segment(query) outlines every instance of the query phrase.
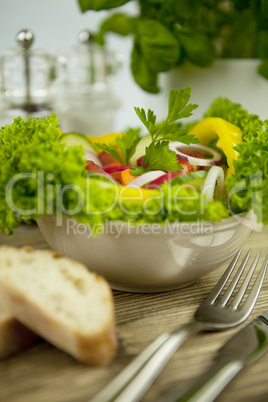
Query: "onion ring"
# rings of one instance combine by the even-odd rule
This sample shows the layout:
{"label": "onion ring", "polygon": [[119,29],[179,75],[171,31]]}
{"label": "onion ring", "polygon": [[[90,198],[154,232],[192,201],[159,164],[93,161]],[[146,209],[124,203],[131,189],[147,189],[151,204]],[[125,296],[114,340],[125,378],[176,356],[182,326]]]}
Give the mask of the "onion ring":
{"label": "onion ring", "polygon": [[156,170],[154,171],[150,171],[143,174],[139,176],[127,185],[126,187],[131,188],[139,188],[151,181],[155,180],[160,177],[166,174],[166,172],[160,170]]}
{"label": "onion ring", "polygon": [[97,156],[97,155],[90,151],[86,150],[85,149],[84,159],[88,160],[86,161],[91,161],[98,165],[98,166],[102,167],[102,164]]}
{"label": "onion ring", "polygon": [[[187,158],[189,162],[193,165],[200,166],[212,166],[216,164],[222,159],[222,157],[220,153],[213,149],[209,147],[205,146],[201,144],[192,144],[188,145],[178,141],[174,141],[169,143],[169,150],[174,151],[176,154],[181,156]],[[205,159],[199,158],[185,154],[177,149],[180,147],[187,148],[201,151],[206,153],[212,155],[212,159]]]}
{"label": "onion ring", "polygon": [[216,186],[218,187],[219,195],[223,195],[224,183],[224,172],[222,168],[217,166],[213,166],[209,171],[205,180],[203,190],[204,201],[205,203],[206,204],[213,200],[215,194]]}

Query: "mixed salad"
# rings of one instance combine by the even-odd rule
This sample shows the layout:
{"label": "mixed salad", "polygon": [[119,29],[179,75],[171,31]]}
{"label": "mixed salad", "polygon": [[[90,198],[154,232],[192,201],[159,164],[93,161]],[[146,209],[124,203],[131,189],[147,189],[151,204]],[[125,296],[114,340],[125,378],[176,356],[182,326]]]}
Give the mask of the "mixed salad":
{"label": "mixed salad", "polygon": [[29,118],[27,122],[19,117],[12,124],[1,127],[0,135],[0,230],[10,234],[23,218],[26,222],[46,214],[55,214],[60,217],[73,216],[77,221],[91,225],[108,221],[128,221],[133,224],[138,223],[194,222],[198,220],[219,221],[232,215],[253,209],[260,223],[268,224],[268,125],[246,111],[239,105],[222,98],[215,100],[201,121],[193,123],[184,123],[197,106],[190,103],[191,88],[186,88],[180,91],[172,90],[169,95],[168,112],[166,120],[158,122],[153,111],[134,108],[146,130],[145,134],[140,128],[131,128],[122,133],[108,134],[102,137],[85,137],[78,133],[62,133],[58,127],[57,115],[53,114],[44,120]]}

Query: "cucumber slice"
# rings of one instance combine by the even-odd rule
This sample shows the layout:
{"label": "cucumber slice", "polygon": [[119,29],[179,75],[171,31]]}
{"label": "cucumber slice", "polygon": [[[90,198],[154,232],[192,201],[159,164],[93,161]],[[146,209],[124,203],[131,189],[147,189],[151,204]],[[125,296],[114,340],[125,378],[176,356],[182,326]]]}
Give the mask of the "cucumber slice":
{"label": "cucumber slice", "polygon": [[89,151],[97,155],[97,153],[93,146],[91,144],[89,140],[83,135],[79,133],[72,132],[70,133],[66,133],[60,136],[59,138],[59,142],[63,144],[66,144],[66,147],[73,146],[77,146],[82,145],[85,151]]}

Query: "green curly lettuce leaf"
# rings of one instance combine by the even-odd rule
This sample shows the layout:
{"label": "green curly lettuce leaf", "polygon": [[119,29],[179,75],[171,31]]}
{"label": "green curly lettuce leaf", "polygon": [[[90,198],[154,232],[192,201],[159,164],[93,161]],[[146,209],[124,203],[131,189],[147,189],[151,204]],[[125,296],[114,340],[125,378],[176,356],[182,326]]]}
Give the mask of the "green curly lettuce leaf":
{"label": "green curly lettuce leaf", "polygon": [[206,112],[204,117],[220,117],[239,127],[243,133],[243,140],[247,135],[251,135],[253,133],[257,133],[263,127],[263,123],[256,114],[251,114],[246,110],[238,103],[234,103],[228,99],[219,97],[213,102],[207,112]]}
{"label": "green curly lettuce leaf", "polygon": [[268,224],[268,122],[263,123],[257,115],[250,114],[249,112],[242,108],[240,104],[234,103],[227,99],[219,98],[212,103],[210,109],[206,112],[206,117],[220,117],[239,127],[243,133],[243,141],[234,148],[239,152],[238,158],[234,163],[235,173],[227,178],[226,182],[231,213],[235,214],[253,209],[257,217],[258,221],[266,225]]}
{"label": "green curly lettuce leaf", "polygon": [[196,190],[192,185],[181,185],[179,184],[171,185],[171,182],[165,182],[162,186],[162,190],[164,194],[164,198],[165,208],[167,212],[167,218],[169,222],[174,222],[178,221],[182,222],[209,221],[220,221],[229,216],[229,212],[226,200],[220,201],[212,201],[205,205],[203,201],[202,194]]}
{"label": "green curly lettuce leaf", "polygon": [[[56,214],[60,218],[64,215],[74,215],[82,222],[91,222],[100,221],[98,214],[91,214],[89,220],[87,211],[97,209],[94,205],[93,197],[88,198],[84,197],[88,189],[88,174],[85,169],[84,150],[79,146],[70,147],[65,150],[63,145],[57,140],[59,136],[58,121],[56,115],[52,115],[42,120],[36,120],[30,117],[28,121],[19,118],[15,119],[13,124],[2,127],[0,133],[0,231],[4,231],[8,234],[12,233],[19,224],[22,218],[27,222],[32,219],[36,219],[43,214]],[[96,193],[101,191],[98,186]]]}
{"label": "green curly lettuce leaf", "polygon": [[[76,152],[72,149],[65,151],[57,140],[60,133],[57,127],[58,123],[56,115],[52,115],[44,120],[37,120],[30,118],[27,122],[19,118],[15,119],[13,124],[2,127],[0,131],[0,231],[12,232],[22,217],[26,220],[37,218],[40,212],[47,213],[55,210],[55,200],[64,186],[73,182],[78,185],[82,185],[84,167],[83,152]],[[65,209],[71,209],[75,201],[75,196],[69,189],[62,197]]]}

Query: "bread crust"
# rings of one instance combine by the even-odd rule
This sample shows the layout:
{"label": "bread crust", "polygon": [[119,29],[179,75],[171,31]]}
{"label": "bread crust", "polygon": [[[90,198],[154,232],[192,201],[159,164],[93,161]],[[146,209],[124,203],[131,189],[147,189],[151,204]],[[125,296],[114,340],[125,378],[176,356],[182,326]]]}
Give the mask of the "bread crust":
{"label": "bread crust", "polygon": [[[81,362],[99,365],[107,363],[113,358],[117,350],[117,341],[115,323],[114,305],[112,292],[108,284],[105,279],[96,274],[90,273],[98,285],[102,294],[107,311],[107,319],[104,326],[96,332],[92,333],[86,333],[82,327],[80,331],[71,328],[58,320],[56,316],[53,316],[47,312],[45,308],[35,303],[34,298],[21,290],[17,289],[15,285],[6,280],[1,277],[1,266],[0,268],[0,299],[4,309],[12,314],[16,319],[30,330],[37,334],[58,348],[68,353]],[[51,252],[42,250],[42,253],[46,252],[56,259],[62,258],[57,254]],[[35,253],[39,251],[27,247],[24,251],[31,253]],[[73,266],[78,265],[86,270],[89,275],[87,268],[81,264],[73,261]],[[17,249],[4,246],[9,249],[16,252]],[[1,247],[0,249],[0,259],[1,257]]]}
{"label": "bread crust", "polygon": [[41,342],[42,340],[39,336],[31,331],[14,318],[11,314],[2,311],[0,319],[0,360],[6,359],[18,353],[27,349],[36,344]]}

